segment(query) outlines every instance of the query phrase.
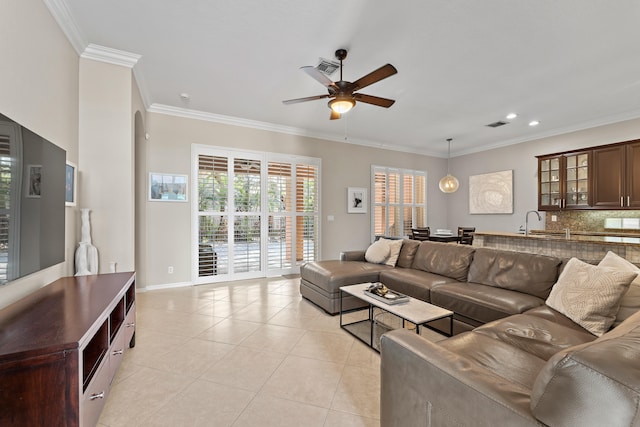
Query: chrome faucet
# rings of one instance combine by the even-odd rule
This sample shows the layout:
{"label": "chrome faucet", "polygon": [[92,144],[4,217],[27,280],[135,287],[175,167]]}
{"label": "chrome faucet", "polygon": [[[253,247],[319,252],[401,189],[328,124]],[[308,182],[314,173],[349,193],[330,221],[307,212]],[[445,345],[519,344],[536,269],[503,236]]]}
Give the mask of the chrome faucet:
{"label": "chrome faucet", "polygon": [[530,213],[535,213],[537,216],[539,221],[541,221],[541,217],[539,213],[537,211],[533,210],[526,212],[525,221],[525,236],[529,236],[528,217]]}

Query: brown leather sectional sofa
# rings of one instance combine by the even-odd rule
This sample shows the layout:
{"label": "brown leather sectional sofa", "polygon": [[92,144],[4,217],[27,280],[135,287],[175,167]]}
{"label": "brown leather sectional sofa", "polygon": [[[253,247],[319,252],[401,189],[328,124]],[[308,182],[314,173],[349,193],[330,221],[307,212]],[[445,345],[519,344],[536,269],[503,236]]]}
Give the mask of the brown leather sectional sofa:
{"label": "brown leather sectional sofa", "polygon": [[386,427],[423,425],[430,426],[505,426],[611,427],[640,425],[639,407],[640,399],[640,312],[634,314],[612,330],[597,338],[561,314],[544,305],[520,314],[492,322],[468,332],[435,343],[406,330],[395,330],[383,335],[381,341],[381,425]]}
{"label": "brown leather sectional sofa", "polygon": [[[394,290],[453,311],[454,315],[454,333],[470,330],[485,323],[543,305],[557,277],[561,260],[553,257],[426,241],[404,240],[397,262],[395,267],[365,262],[365,251],[342,252],[340,260],[319,261],[305,264],[301,268],[300,292],[303,296],[332,314],[339,313],[340,286],[359,283],[379,281]],[[345,310],[362,304],[355,298],[346,298],[343,302]]]}
{"label": "brown leather sectional sofa", "polygon": [[544,304],[559,273],[561,260],[550,257],[480,248],[405,240],[396,267],[365,263],[362,252],[344,253],[341,261],[322,261],[308,264],[301,268],[301,294],[332,313],[336,311],[340,285],[380,280],[393,289],[447,308],[455,312],[457,335],[439,342],[432,342],[407,330],[395,330],[383,335],[381,341],[381,426],[401,426],[640,426],[640,311],[598,338],[562,314]]}

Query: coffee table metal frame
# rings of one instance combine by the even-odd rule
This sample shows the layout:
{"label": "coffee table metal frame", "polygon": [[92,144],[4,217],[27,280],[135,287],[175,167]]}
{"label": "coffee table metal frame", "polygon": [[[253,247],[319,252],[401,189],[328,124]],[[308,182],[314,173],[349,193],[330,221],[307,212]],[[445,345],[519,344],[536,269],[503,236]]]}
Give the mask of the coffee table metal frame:
{"label": "coffee table metal frame", "polygon": [[[374,344],[374,328],[376,322],[374,318],[374,307],[382,310],[402,319],[402,327],[405,328],[407,321],[416,326],[416,333],[420,335],[420,327],[422,326],[451,337],[453,333],[453,312],[426,302],[410,297],[407,302],[396,304],[387,304],[367,295],[364,291],[371,283],[360,284],[340,287],[340,327],[345,330],[358,339],[377,351],[380,351]],[[352,309],[343,311],[343,298],[345,294],[353,296],[367,303],[369,307]],[[368,310],[368,319],[347,323],[343,322],[344,314],[356,312]],[[361,336],[354,332],[350,326],[362,324],[366,322],[369,322],[369,340],[368,342]],[[449,333],[444,332],[429,325],[429,323],[445,318],[449,318]]]}

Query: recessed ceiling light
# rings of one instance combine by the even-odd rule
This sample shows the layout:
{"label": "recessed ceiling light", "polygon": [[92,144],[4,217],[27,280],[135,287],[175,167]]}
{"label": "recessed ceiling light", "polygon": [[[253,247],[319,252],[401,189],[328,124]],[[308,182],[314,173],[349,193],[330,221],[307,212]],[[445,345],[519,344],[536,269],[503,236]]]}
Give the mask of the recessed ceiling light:
{"label": "recessed ceiling light", "polygon": [[506,119],[511,120],[511,119],[515,119],[518,115],[515,113],[509,113],[506,117]]}
{"label": "recessed ceiling light", "polygon": [[529,126],[535,126],[539,125],[540,122],[537,120],[533,120],[529,122]]}

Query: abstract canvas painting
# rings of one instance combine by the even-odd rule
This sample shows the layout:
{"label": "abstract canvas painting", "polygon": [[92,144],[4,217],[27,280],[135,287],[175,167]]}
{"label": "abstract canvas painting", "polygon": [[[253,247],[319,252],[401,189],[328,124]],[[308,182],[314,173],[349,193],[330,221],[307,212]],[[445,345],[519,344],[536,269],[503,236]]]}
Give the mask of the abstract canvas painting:
{"label": "abstract canvas painting", "polygon": [[470,214],[509,214],[513,213],[513,170],[476,175],[469,176],[469,208]]}

